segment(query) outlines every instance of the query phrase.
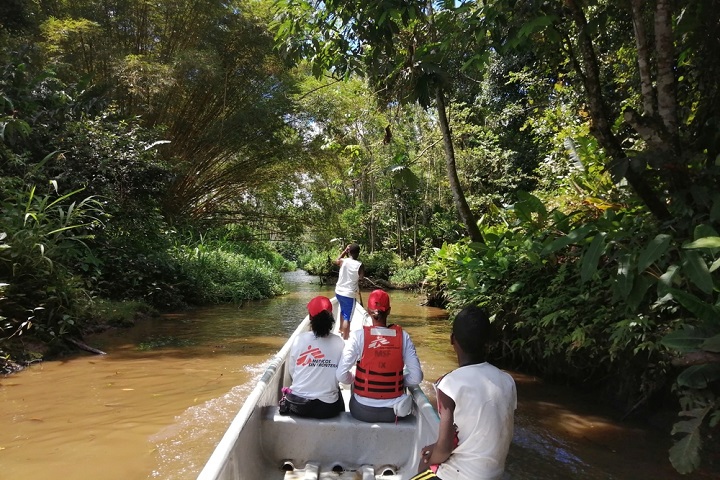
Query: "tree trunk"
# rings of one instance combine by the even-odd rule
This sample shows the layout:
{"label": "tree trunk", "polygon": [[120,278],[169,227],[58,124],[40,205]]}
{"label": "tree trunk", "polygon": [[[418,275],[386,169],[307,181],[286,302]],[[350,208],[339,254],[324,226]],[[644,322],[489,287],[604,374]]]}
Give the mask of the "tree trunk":
{"label": "tree trunk", "polygon": [[599,66],[588,30],[587,20],[581,7],[573,0],[566,0],[565,4],[569,8],[573,21],[578,29],[578,47],[584,72],[578,72],[583,81],[587,96],[588,106],[592,120],[591,131],[612,161],[627,166],[625,177],[633,189],[657,219],[666,220],[671,217],[666,205],[659,198],[639,172],[634,171],[619,141],[613,132],[609,114],[602,92]]}
{"label": "tree trunk", "polygon": [[642,7],[644,0],[632,0],[632,15],[636,41],[636,45],[638,52],[638,62],[643,103],[644,114],[651,117],[655,116],[656,97],[651,72],[651,59],[649,49],[649,44],[643,16]]}
{"label": "tree trunk", "polygon": [[446,112],[446,107],[444,93],[441,87],[436,87],[436,99],[439,122],[442,134],[445,152],[446,167],[453,198],[461,218],[467,229],[470,237],[472,241],[484,243],[483,239],[474,217],[466,200],[458,177],[453,144],[449,125]]}
{"label": "tree trunk", "polygon": [[658,113],[663,122],[674,151],[678,153],[678,133],[677,104],[675,86],[675,56],[670,7],[669,0],[657,0],[655,15],[655,46],[657,57],[657,85]]}

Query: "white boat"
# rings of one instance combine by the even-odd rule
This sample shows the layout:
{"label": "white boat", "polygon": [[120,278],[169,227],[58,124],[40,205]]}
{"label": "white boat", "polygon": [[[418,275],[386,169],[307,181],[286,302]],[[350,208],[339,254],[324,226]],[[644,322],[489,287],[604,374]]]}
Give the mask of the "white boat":
{"label": "white boat", "polygon": [[[347,410],[335,418],[319,420],[279,414],[277,405],[281,395],[281,388],[290,384],[286,361],[292,342],[297,335],[311,328],[307,315],[279,352],[273,357],[264,373],[227,430],[199,475],[197,480],[330,480],[408,480],[417,473],[420,448],[436,441],[439,423],[437,412],[419,387],[410,388],[414,402],[412,414],[393,423],[367,423],[356,420],[349,413],[348,404],[350,391],[348,385],[342,390]],[[351,331],[371,321],[364,309],[358,305],[352,315]],[[336,330],[339,324],[339,307],[336,300],[331,298]]]}

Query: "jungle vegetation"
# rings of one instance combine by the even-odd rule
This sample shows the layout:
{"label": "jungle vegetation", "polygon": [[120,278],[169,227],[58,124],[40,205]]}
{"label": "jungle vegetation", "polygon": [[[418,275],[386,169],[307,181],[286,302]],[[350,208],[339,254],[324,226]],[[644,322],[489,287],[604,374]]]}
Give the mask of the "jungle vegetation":
{"label": "jungle vegetation", "polygon": [[546,0],[540,1],[268,0],[5,0],[0,18],[0,365],[5,370],[63,350],[106,322],[128,323],[112,315],[123,302],[135,311],[166,311],[199,304],[247,301],[283,293],[280,271],[300,267],[322,276],[331,274],[330,261],[348,241],[360,242],[368,274],[398,287],[422,286],[429,299],[455,311],[471,301],[490,310],[499,336],[494,356],[503,365],[602,393],[629,417],[670,403],[679,411],[668,459],[680,473],[689,473],[714,461],[720,417],[720,126],[720,0]]}

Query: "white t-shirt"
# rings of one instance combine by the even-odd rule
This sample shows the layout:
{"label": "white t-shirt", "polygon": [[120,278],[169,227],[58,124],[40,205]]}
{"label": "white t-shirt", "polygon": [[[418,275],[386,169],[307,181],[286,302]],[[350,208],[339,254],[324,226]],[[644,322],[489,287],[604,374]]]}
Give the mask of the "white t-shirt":
{"label": "white t-shirt", "polygon": [[[364,343],[364,328],[351,331],[349,337],[345,344],[345,348],[337,370],[337,380],[345,384],[351,384],[355,381],[351,370],[358,362],[362,354]],[[418,356],[414,345],[408,333],[403,328],[403,353],[404,371],[403,382],[405,386],[418,385],[423,379],[423,374]],[[403,396],[397,398],[383,399],[366,398],[353,393],[355,399],[360,403],[367,406],[376,407],[391,407],[396,403],[402,400]]]}
{"label": "white t-shirt", "polygon": [[437,476],[444,480],[492,480],[500,478],[503,474],[506,458],[513,435],[514,421],[514,414],[517,404],[516,387],[513,378],[508,374],[488,363],[482,363],[460,367],[444,376],[436,387],[455,401],[454,420],[458,433],[459,443],[447,460],[438,467]]}
{"label": "white t-shirt", "polygon": [[292,382],[291,389],[294,394],[310,399],[318,399],[327,403],[334,403],[338,398],[338,383],[336,377],[336,372],[342,353],[344,345],[343,339],[338,335],[331,333],[327,337],[316,338],[313,332],[302,332],[295,340],[290,350],[288,361],[288,367]]}
{"label": "white t-shirt", "polygon": [[350,257],[342,259],[338,279],[335,289],[335,293],[347,297],[355,297],[358,288],[359,276],[359,270],[362,264],[361,262]]}

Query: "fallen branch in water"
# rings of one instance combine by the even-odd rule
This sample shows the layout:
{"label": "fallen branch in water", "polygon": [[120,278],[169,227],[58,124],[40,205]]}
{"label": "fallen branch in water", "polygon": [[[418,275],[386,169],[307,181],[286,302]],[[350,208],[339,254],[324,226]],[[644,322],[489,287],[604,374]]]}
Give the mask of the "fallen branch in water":
{"label": "fallen branch in water", "polygon": [[100,355],[105,355],[107,353],[100,350],[90,346],[81,341],[70,337],[64,339],[82,350],[92,353]]}

